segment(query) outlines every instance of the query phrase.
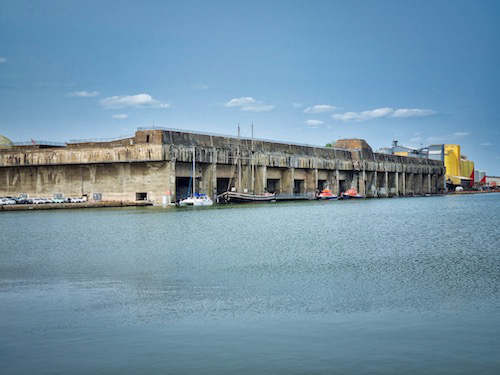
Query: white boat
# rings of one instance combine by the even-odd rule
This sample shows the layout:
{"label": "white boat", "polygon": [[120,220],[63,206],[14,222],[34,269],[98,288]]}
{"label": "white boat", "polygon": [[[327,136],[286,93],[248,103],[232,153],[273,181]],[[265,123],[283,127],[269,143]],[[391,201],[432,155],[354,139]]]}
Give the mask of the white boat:
{"label": "white boat", "polygon": [[180,206],[209,206],[213,205],[213,201],[205,194],[195,194],[194,196],[181,200],[179,203]]}
{"label": "white boat", "polygon": [[213,205],[213,201],[205,194],[196,193],[195,188],[195,175],[196,177],[195,168],[195,149],[193,146],[193,153],[192,157],[193,161],[192,166],[192,178],[191,176],[192,184],[192,192],[191,196],[181,200],[179,203],[180,206],[209,206]]}

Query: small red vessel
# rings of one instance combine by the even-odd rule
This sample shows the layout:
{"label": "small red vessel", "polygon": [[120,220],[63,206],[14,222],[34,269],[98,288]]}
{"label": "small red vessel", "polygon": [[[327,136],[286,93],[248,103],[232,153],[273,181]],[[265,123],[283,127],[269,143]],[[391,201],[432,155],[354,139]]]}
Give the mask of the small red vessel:
{"label": "small red vessel", "polygon": [[326,200],[333,199],[337,199],[337,195],[334,195],[330,189],[324,189],[317,195],[317,199]]}
{"label": "small red vessel", "polygon": [[352,188],[342,193],[339,199],[357,199],[364,198],[364,196],[359,194],[356,189]]}

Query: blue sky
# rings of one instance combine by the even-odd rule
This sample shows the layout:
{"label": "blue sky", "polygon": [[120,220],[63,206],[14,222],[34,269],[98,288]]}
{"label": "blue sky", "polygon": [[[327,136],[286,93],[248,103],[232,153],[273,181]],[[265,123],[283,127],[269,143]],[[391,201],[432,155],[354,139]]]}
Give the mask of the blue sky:
{"label": "blue sky", "polygon": [[496,1],[213,1],[112,1],[2,1],[0,5],[0,133],[16,141],[35,139],[62,141],[78,138],[109,137],[132,134],[137,126],[161,126],[233,134],[239,122],[244,136],[249,134],[252,121],[257,137],[322,145],[337,138],[352,137],[364,138],[375,148],[389,145],[394,137],[404,144],[418,146],[433,143],[460,143],[464,153],[489,174],[500,175],[498,89],[500,82],[500,2]]}

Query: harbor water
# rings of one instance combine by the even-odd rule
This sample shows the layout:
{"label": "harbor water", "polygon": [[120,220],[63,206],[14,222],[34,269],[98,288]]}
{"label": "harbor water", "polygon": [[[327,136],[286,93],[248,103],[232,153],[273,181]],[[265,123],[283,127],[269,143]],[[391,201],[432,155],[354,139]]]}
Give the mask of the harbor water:
{"label": "harbor water", "polygon": [[165,209],[153,207],[11,212],[0,213],[0,374],[453,374],[500,374],[500,194],[481,195],[261,204],[193,209]]}

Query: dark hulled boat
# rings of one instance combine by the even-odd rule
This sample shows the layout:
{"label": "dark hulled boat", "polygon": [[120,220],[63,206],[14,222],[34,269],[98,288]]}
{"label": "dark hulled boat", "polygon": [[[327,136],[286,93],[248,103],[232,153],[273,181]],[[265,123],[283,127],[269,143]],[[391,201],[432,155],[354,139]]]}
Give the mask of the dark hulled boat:
{"label": "dark hulled boat", "polygon": [[258,202],[263,202],[276,200],[276,194],[267,193],[263,194],[257,194],[243,193],[227,191],[223,193],[218,196],[218,201],[227,202],[243,203]]}

